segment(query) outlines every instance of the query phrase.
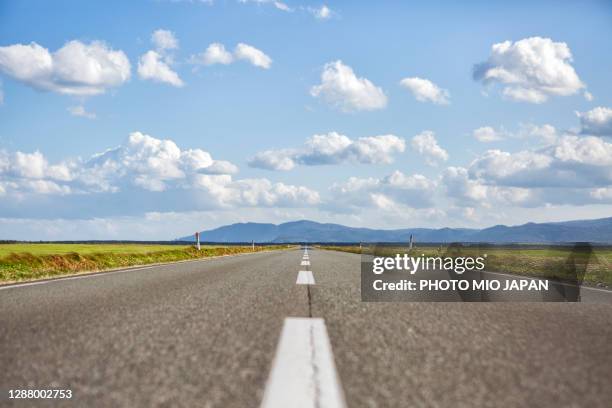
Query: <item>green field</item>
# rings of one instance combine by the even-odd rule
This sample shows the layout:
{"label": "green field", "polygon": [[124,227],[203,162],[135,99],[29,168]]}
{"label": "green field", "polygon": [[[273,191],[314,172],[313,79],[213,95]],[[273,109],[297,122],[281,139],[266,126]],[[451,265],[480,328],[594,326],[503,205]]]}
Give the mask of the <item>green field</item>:
{"label": "green field", "polygon": [[[203,246],[199,252],[193,246],[175,245],[118,244],[68,244],[19,243],[15,244],[0,244],[0,283],[6,283],[39,279],[88,271],[98,271],[146,264],[170,262],[251,252],[253,251],[252,246]],[[255,251],[259,251],[285,248],[288,246],[256,246]]]}
{"label": "green field", "polygon": [[[533,246],[518,246],[514,247],[494,246],[479,247],[475,246],[468,246],[453,248],[446,246],[424,246],[412,249],[411,256],[429,256],[474,257],[481,256],[486,253],[485,269],[491,271],[502,272],[520,275],[566,280],[572,280],[576,270],[585,283],[602,286],[612,286],[612,247],[593,247],[591,252],[587,254],[580,252],[576,253],[572,247],[553,246],[549,247]],[[356,253],[373,253],[378,256],[392,256],[397,253],[403,254],[407,252],[407,247],[389,246],[368,247],[364,245],[362,249],[358,246],[325,246],[321,248]]]}
{"label": "green field", "polygon": [[113,244],[51,244],[43,243],[39,244],[25,243],[18,243],[16,244],[0,244],[0,258],[13,254],[28,253],[36,256],[47,255],[59,255],[73,253],[78,253],[82,255],[98,253],[133,253],[137,254],[148,253],[188,248],[190,246],[172,245]]}

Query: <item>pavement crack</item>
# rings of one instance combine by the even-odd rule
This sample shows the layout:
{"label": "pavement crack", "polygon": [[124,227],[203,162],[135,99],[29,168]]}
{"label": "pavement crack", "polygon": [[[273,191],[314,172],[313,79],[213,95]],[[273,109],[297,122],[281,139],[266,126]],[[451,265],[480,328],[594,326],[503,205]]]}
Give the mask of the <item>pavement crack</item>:
{"label": "pavement crack", "polygon": [[312,368],[312,375],[314,398],[313,398],[315,408],[321,408],[321,393],[319,375],[319,368],[317,364],[316,345],[315,340],[315,336],[314,332],[315,328],[314,325],[310,325],[310,344],[311,354],[310,352],[311,359],[310,363]]}
{"label": "pavement crack", "polygon": [[306,285],[307,287],[308,308],[308,314],[309,318],[311,318],[313,317],[312,312],[312,302],[311,285]]}

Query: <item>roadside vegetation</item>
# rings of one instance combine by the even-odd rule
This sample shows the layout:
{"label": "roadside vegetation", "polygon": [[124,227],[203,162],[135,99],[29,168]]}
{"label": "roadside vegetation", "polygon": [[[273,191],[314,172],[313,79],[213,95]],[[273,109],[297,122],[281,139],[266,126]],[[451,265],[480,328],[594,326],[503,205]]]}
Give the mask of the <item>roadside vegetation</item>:
{"label": "roadside vegetation", "polygon": [[[173,245],[109,244],[56,244],[18,243],[16,244],[0,244],[0,283],[7,283],[40,279],[83,272],[98,271],[141,265],[171,262],[194,259],[253,252],[252,246],[202,246],[199,252],[193,246]],[[283,249],[288,246],[255,246],[255,251]]]}
{"label": "roadside vegetation", "polygon": [[587,284],[602,287],[612,287],[612,247],[576,248],[572,246],[537,246],[533,245],[499,246],[494,245],[452,246],[445,245],[416,247],[409,251],[406,246],[339,246],[321,246],[319,248],[361,254],[372,254],[378,256],[393,256],[397,254],[409,253],[413,256],[472,257],[487,255],[485,263],[485,270],[528,276],[572,281],[576,278]]}

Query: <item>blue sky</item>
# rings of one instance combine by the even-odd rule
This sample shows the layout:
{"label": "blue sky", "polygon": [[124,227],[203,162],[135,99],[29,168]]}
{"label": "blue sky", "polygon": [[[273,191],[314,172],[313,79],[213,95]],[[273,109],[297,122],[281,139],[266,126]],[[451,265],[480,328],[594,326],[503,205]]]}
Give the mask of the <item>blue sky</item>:
{"label": "blue sky", "polygon": [[[122,238],[164,239],[236,221],[279,222],[304,218],[368,227],[473,226],[602,217],[612,215],[612,48],[612,5],[608,2],[513,2],[508,4],[439,2],[420,5],[404,2],[208,1],[60,2],[0,2],[0,238],[30,239],[32,234],[49,239]],[[214,58],[210,44],[223,44],[224,58]],[[484,64],[483,76],[474,76],[475,65]]]}

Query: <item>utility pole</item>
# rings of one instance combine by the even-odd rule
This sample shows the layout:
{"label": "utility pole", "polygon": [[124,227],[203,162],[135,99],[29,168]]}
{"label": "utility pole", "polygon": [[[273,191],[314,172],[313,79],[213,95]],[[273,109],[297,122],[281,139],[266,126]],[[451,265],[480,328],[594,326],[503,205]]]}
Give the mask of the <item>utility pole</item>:
{"label": "utility pole", "polygon": [[201,248],[200,243],[200,234],[201,233],[197,232],[195,234],[196,243],[196,247],[199,252]]}
{"label": "utility pole", "polygon": [[409,250],[412,250],[413,248],[413,236],[411,233],[410,237],[409,246]]}

